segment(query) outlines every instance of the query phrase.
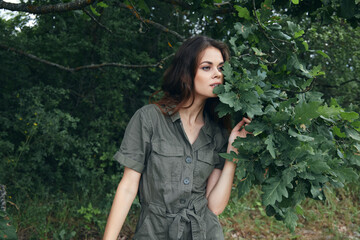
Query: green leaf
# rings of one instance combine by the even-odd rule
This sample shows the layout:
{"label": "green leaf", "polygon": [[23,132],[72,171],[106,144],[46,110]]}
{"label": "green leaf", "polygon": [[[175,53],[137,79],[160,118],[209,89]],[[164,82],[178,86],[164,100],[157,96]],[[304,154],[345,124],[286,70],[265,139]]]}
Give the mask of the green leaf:
{"label": "green leaf", "polygon": [[225,62],[223,66],[223,69],[222,74],[223,74],[225,79],[227,80],[231,80],[230,78],[232,77],[233,71],[231,66],[229,62]]}
{"label": "green leaf", "polygon": [[273,159],[277,158],[276,157],[274,146],[273,139],[273,135],[269,135],[265,141],[265,143],[267,146],[266,148],[270,153]]}
{"label": "green leaf", "polygon": [[347,168],[343,167],[341,168],[335,169],[334,171],[339,178],[345,183],[346,182],[352,182],[356,181],[359,177],[355,171],[354,172],[354,168]]}
{"label": "green leaf", "polygon": [[255,89],[259,95],[261,95],[265,92],[257,85],[255,85]]}
{"label": "green leaf", "polygon": [[347,137],[346,136],[346,134],[342,132],[341,131],[337,126],[333,126],[332,129],[333,133],[335,133],[338,137],[343,138]]}
{"label": "green leaf", "polygon": [[[244,103],[243,106],[244,106],[244,110],[246,113],[248,117],[252,118],[256,115],[260,116],[261,115],[263,114],[262,107],[262,105],[258,104],[252,104]],[[239,105],[238,108],[242,106],[240,105]],[[236,109],[235,110],[236,112]]]}
{"label": "green leaf", "polygon": [[360,121],[354,121],[356,122],[352,122],[351,125],[353,128],[354,126],[354,129],[360,132]]}
{"label": "green leaf", "polygon": [[217,95],[222,93],[225,92],[225,86],[221,84],[221,85],[216,86],[213,91],[214,94],[218,94]]}
{"label": "green leaf", "polygon": [[293,4],[299,4],[299,0],[291,0]]}
{"label": "green leaf", "polygon": [[317,174],[322,174],[327,172],[330,168],[324,160],[318,155],[317,155],[312,159],[308,160],[307,164],[308,168],[308,170]]}
{"label": "green leaf", "polygon": [[326,58],[330,59],[330,58],[327,54],[320,50],[318,50],[315,52],[321,55]]}
{"label": "green leaf", "polygon": [[219,153],[219,157],[220,155],[221,157],[230,161],[232,161],[232,159],[237,159],[238,157],[236,153],[232,151],[229,153]]}
{"label": "green leaf", "polygon": [[248,23],[243,24],[239,23],[236,23],[234,29],[235,27],[235,31],[236,29],[239,35],[240,34],[246,39],[248,38],[249,34],[253,33],[253,31],[257,29],[257,25]]}
{"label": "green leaf", "polygon": [[360,145],[357,143],[355,143],[354,146],[357,150],[360,154]]}
{"label": "green leaf", "polygon": [[96,5],[99,7],[106,8],[109,6],[104,2],[98,2]]}
{"label": "green leaf", "polygon": [[250,132],[252,132],[253,136],[257,136],[263,132],[266,128],[266,125],[260,122],[254,121],[249,125],[245,126],[245,129]]}
{"label": "green leaf", "polygon": [[359,118],[359,114],[355,112],[342,112],[341,114],[340,112],[340,117],[341,115],[342,119],[349,121],[352,121],[357,119]]}
{"label": "green leaf", "polygon": [[286,185],[290,184],[297,175],[294,169],[292,168],[289,168],[285,169],[282,173],[282,180]]}
{"label": "green leaf", "polygon": [[289,228],[291,232],[294,232],[296,225],[297,227],[297,222],[298,218],[296,214],[293,209],[289,209],[285,214],[285,218],[284,221],[285,225]]}
{"label": "green leaf", "polygon": [[352,129],[346,127],[345,130],[345,131],[347,135],[348,136],[353,139],[357,141],[360,141],[360,135],[356,130]]}
{"label": "green leaf", "polygon": [[238,13],[238,16],[241,18],[243,18],[247,20],[251,20],[250,14],[247,8],[239,6],[240,5],[236,5],[234,6]]}
{"label": "green leaf", "polygon": [[277,177],[271,177],[265,181],[267,184],[262,187],[263,194],[262,197],[263,203],[266,207],[266,205],[271,205],[275,204],[276,201],[281,202],[283,196],[288,197],[288,192],[286,188],[289,187],[290,189],[293,185],[287,185],[282,182],[280,178],[276,176]]}
{"label": "green leaf", "polygon": [[224,93],[218,95],[218,96],[221,102],[222,102],[230,106],[230,107],[234,107],[235,101],[237,101],[238,100],[237,95],[233,92],[226,92]]}
{"label": "green leaf", "polygon": [[252,182],[254,179],[254,175],[250,175],[245,179],[243,179],[243,180],[239,182],[238,187],[238,196],[239,198],[243,196],[249,192],[251,188],[252,184]]}
{"label": "green leaf", "polygon": [[302,42],[302,43],[306,51],[310,50],[309,49],[309,46],[307,42],[305,41]]}
{"label": "green leaf", "polygon": [[306,185],[306,183],[302,180],[298,180],[298,184],[296,185],[295,190],[292,196],[293,202],[296,204],[300,203],[301,201],[305,199],[305,194],[309,193],[308,192]]}
{"label": "green leaf", "polygon": [[319,114],[317,111],[321,102],[316,102],[304,103],[305,102],[298,104],[295,108],[295,115],[293,120],[294,124],[299,124],[303,123],[304,124],[310,124],[312,119],[316,118],[320,115]]}
{"label": "green leaf", "polygon": [[296,205],[295,210],[296,214],[300,214],[303,215],[304,213],[303,209],[300,205]]}
{"label": "green leaf", "polygon": [[320,63],[319,65],[315,66],[311,69],[311,72],[310,72],[313,77],[322,76],[320,75],[325,75],[325,73],[326,72],[322,71],[322,67]]}
{"label": "green leaf", "polygon": [[91,5],[90,4],[90,8],[93,14],[97,16],[101,16],[102,15],[98,13],[95,8]]}
{"label": "green leaf", "polygon": [[260,50],[254,47],[252,47],[252,48],[255,53],[255,55],[260,56],[262,56],[267,55]]}
{"label": "green leaf", "polygon": [[139,0],[139,5],[138,3],[139,8],[143,10],[147,13],[150,13],[150,10],[147,4],[146,4],[145,0]]}
{"label": "green leaf", "polygon": [[296,55],[294,54],[292,54],[287,63],[287,68],[290,69],[294,68],[299,70],[303,68],[302,64],[299,61]]}
{"label": "green leaf", "polygon": [[314,138],[309,136],[299,134],[294,131],[290,128],[288,131],[289,135],[293,137],[295,137],[300,141],[305,142],[309,142],[314,141]]}
{"label": "green leaf", "polygon": [[311,185],[311,189],[310,191],[312,195],[313,198],[320,198],[318,199],[322,200],[322,188],[318,185],[320,184],[315,183],[317,184],[313,184]]}
{"label": "green leaf", "polygon": [[329,107],[326,105],[322,106],[320,106],[317,110],[318,113],[323,116],[327,118],[333,118],[337,119],[339,114],[344,111],[343,108],[336,106],[333,105]]}
{"label": "green leaf", "polygon": [[217,113],[219,117],[220,118],[221,118],[230,113],[232,113],[232,109],[226,104],[220,102],[216,107],[215,110]]}
{"label": "green leaf", "polygon": [[294,37],[295,39],[300,37],[301,36],[305,33],[304,30],[301,30],[297,32],[294,34]]}

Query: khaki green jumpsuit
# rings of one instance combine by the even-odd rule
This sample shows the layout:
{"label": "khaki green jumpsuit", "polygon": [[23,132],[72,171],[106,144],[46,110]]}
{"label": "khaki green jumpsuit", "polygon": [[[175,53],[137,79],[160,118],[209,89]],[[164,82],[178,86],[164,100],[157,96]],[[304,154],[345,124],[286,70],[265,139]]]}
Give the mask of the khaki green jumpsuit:
{"label": "khaki green jumpsuit", "polygon": [[227,143],[227,133],[211,120],[205,112],[204,117],[205,124],[202,128],[196,141],[191,145],[183,129],[179,113],[164,115],[156,105],[152,104],[143,107],[136,112],[128,124],[120,149],[114,157],[119,163],[142,174],[139,187],[139,198],[141,205],[141,211],[140,216],[134,237],[135,240],[176,240],[180,239],[187,240],[220,240],[224,238],[221,226],[216,215],[207,208],[206,190],[207,180],[214,168],[222,169],[225,160],[217,154],[226,151]]}

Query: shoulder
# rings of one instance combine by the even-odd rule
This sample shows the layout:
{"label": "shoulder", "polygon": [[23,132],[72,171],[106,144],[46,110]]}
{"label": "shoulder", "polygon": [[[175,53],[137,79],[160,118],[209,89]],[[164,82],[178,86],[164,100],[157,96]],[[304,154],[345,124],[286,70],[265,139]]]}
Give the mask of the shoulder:
{"label": "shoulder", "polygon": [[162,113],[159,107],[155,104],[148,104],[146,105],[145,105],[139,109],[138,108],[137,112],[142,115],[146,115],[148,117],[153,116],[157,116]]}
{"label": "shoulder", "polygon": [[143,125],[148,128],[151,128],[155,126],[157,122],[159,122],[160,119],[164,118],[164,116],[160,109],[157,105],[153,104],[149,104],[142,107],[136,111],[132,118],[137,120],[138,121]]}

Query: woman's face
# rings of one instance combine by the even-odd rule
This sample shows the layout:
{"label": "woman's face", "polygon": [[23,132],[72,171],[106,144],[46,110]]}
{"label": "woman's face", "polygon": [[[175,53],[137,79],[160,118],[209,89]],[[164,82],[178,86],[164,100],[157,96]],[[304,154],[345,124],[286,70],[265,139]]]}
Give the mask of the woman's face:
{"label": "woman's face", "polygon": [[205,100],[208,98],[217,97],[213,92],[214,87],[218,85],[223,83],[222,67],[224,63],[224,60],[220,51],[220,50],[214,47],[207,47],[201,54],[200,52],[200,57],[194,80],[195,95],[195,99]]}

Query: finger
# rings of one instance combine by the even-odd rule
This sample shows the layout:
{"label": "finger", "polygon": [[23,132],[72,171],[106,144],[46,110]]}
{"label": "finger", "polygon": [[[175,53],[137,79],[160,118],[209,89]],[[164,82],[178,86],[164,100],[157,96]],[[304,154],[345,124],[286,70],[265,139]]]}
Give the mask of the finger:
{"label": "finger", "polygon": [[249,124],[250,122],[251,124],[252,119],[248,118],[245,118],[244,116],[243,121],[244,121]]}
{"label": "finger", "polygon": [[239,131],[242,126],[243,126],[245,122],[246,121],[242,120],[233,128],[233,131]]}

